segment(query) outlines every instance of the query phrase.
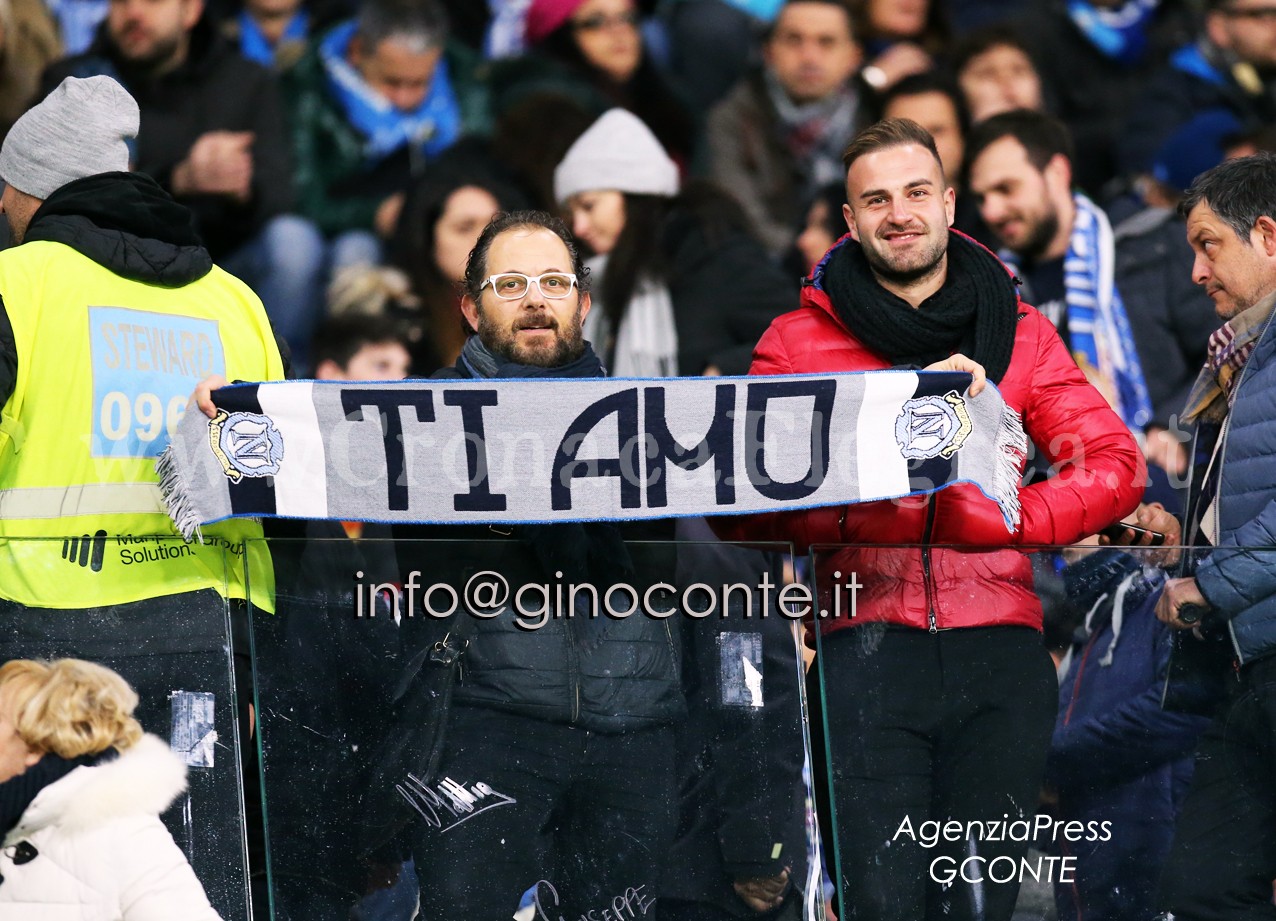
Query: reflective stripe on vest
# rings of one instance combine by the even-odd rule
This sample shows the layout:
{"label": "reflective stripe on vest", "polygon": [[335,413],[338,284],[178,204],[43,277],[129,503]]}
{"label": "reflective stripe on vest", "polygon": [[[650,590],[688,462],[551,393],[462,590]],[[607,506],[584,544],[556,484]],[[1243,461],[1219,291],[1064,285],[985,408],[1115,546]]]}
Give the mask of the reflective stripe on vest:
{"label": "reflective stripe on vest", "polygon": [[37,487],[0,490],[0,519],[49,519],[87,515],[165,513],[160,487],[153,483],[103,484],[90,484],[68,487]]}

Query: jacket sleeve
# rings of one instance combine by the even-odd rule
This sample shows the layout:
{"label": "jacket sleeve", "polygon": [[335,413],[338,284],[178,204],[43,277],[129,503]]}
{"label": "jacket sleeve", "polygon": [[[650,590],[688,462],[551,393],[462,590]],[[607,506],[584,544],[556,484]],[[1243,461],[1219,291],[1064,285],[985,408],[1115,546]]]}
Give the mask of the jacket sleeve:
{"label": "jacket sleeve", "polygon": [[933,544],[985,547],[1013,545],[1065,545],[1092,534],[1134,510],[1142,496],[1147,478],[1145,461],[1132,435],[1100,393],[1087,381],[1052,326],[1035,311],[1020,321],[1038,323],[1037,348],[1022,414],[1025,433],[1059,471],[1057,476],[1019,489],[1021,516],[1018,530],[1008,535],[1000,510],[992,501],[965,502],[960,515],[937,515],[933,535]]}
{"label": "jacket sleeve", "polygon": [[302,215],[315,222],[325,235],[332,236],[348,230],[372,228],[380,201],[364,196],[332,196],[327,188],[334,162],[345,159],[338,153],[339,141],[332,133],[337,128],[329,125],[322,92],[316,87],[304,85],[304,78],[299,72],[308,66],[304,61],[295,68],[290,89],[290,115],[292,120],[293,186],[296,192],[297,208]]}
{"label": "jacket sleeve", "polygon": [[271,73],[262,72],[254,94],[255,106],[253,154],[253,205],[258,222],[263,222],[293,209],[292,166],[290,144],[279,86]]}
{"label": "jacket sleeve", "polygon": [[1085,378],[1057,334],[1042,317],[1031,315],[1041,326],[1030,400],[1024,409],[1025,432],[1059,471],[1055,477],[1020,489],[1022,517],[1014,542],[1024,544],[1068,544],[1095,532],[1135,510],[1148,480],[1145,461],[1131,433],[1099,392]]}
{"label": "jacket sleeve", "polygon": [[[1125,782],[1159,766],[1190,754],[1210,719],[1204,717],[1163,710],[1161,704],[1162,688],[1169,665],[1172,638],[1168,628],[1157,622],[1152,629],[1152,648],[1146,652],[1156,659],[1155,681],[1115,708],[1065,723],[1065,712],[1061,710],[1048,757],[1047,780],[1062,791],[1080,787],[1090,789]],[[1139,615],[1150,618],[1159,592],[1153,594],[1143,605]]]}
{"label": "jacket sleeve", "polygon": [[180,849],[157,817],[149,817],[131,824],[114,854],[119,883],[121,919],[128,921],[222,921],[210,904],[202,886]]}
{"label": "jacket sleeve", "polygon": [[738,89],[710,112],[707,120],[706,135],[710,164],[710,177],[719,187],[731,193],[745,211],[753,230],[771,252],[781,254],[792,244],[798,231],[772,219],[765,206],[766,196],[758,177],[762,164],[748,161],[766,159],[764,155],[749,156],[749,145],[764,146],[766,139],[759,137],[761,126],[749,124],[745,115],[746,101]]}
{"label": "jacket sleeve", "polygon": [[1256,516],[1219,543],[1200,564],[1195,575],[1199,588],[1214,609],[1229,620],[1241,612],[1276,593],[1276,500],[1267,503]]}

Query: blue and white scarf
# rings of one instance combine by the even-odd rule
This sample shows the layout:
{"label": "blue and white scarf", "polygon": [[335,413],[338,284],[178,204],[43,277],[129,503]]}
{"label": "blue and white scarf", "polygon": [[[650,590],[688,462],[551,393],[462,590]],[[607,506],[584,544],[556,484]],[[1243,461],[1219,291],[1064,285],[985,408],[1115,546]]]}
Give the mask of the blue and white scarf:
{"label": "blue and white scarf", "polygon": [[[1114,408],[1131,431],[1140,432],[1152,420],[1151,404],[1126,310],[1115,283],[1115,244],[1111,226],[1105,213],[1086,196],[1076,192],[1074,197],[1075,213],[1069,247],[1064,263],[1068,334],[1075,359],[1084,372],[1106,384],[1110,401],[1115,398]],[[1003,249],[998,256],[1017,274],[1019,269],[1015,254]]]}
{"label": "blue and white scarf", "polygon": [[1131,0],[1114,9],[1096,7],[1086,0],[1069,0],[1066,8],[1070,18],[1091,44],[1106,56],[1126,64],[1137,64],[1146,52],[1150,22],[1160,4],[1160,0]]}
{"label": "blue and white scarf", "polygon": [[248,12],[244,11],[239,15],[240,37],[240,54],[246,58],[269,68],[275,65],[276,48],[291,42],[304,42],[309,32],[310,24],[309,17],[305,11],[298,11],[289,21],[277,44],[272,45],[256,21]]}
{"label": "blue and white scarf", "polygon": [[365,156],[372,161],[379,161],[406,145],[417,145],[426,157],[436,156],[454,143],[461,133],[461,111],[451,85],[446,59],[441,58],[436,65],[427,96],[413,112],[402,112],[369,86],[348,60],[348,50],[356,31],[356,22],[350,21],[334,28],[320,43],[319,53],[331,90],[351,125],[365,137]]}

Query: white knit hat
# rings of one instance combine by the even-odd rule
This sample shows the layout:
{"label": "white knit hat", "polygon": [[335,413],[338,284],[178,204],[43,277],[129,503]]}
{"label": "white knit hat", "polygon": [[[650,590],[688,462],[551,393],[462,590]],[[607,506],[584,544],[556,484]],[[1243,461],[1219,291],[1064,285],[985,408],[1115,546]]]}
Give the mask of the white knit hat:
{"label": "white knit hat", "polygon": [[604,113],[570,148],[554,173],[554,195],[560,204],[579,192],[608,189],[631,193],[671,197],[677,194],[680,186],[678,169],[652,132],[638,117],[626,110],[617,108]]}
{"label": "white knit hat", "polygon": [[41,102],[28,111],[13,125],[0,148],[0,180],[42,201],[70,181],[106,172],[129,170],[129,150],[125,139],[136,137],[139,127],[139,110],[136,101],[118,82],[108,76],[95,76],[83,79],[68,77]]}

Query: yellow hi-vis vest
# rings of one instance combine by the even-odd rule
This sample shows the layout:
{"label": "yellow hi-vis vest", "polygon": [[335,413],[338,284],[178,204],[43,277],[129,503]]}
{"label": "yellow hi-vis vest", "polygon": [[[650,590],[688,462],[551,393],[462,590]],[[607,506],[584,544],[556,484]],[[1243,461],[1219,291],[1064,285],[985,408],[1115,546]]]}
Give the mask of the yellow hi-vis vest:
{"label": "yellow hi-vis vest", "polygon": [[203,528],[204,544],[183,542],[164,510],[154,464],[174,430],[198,381],[215,372],[231,380],[282,380],[282,362],[261,302],[247,286],[217,267],[192,284],[170,289],[125,279],[61,243],[35,241],[0,252],[0,295],[14,332],[18,363],[15,391],[0,411],[0,598],[38,607],[77,608],[124,603],[210,588],[229,598],[249,598],[258,607],[273,611],[274,572],[258,521],[231,520]]}

